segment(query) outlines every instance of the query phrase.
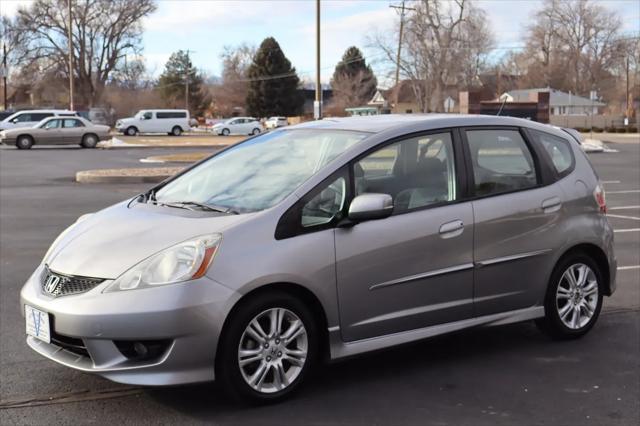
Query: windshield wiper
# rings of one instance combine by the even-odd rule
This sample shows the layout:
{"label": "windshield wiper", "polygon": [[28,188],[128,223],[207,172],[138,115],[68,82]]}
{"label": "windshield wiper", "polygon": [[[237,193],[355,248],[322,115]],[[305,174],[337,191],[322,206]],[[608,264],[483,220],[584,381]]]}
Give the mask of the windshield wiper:
{"label": "windshield wiper", "polygon": [[192,207],[196,207],[202,210],[218,212],[230,214],[238,214],[240,213],[228,207],[217,206],[193,201],[166,202],[162,202],[154,201],[159,204],[164,205],[171,207],[176,207],[183,208],[191,210],[196,210]]}

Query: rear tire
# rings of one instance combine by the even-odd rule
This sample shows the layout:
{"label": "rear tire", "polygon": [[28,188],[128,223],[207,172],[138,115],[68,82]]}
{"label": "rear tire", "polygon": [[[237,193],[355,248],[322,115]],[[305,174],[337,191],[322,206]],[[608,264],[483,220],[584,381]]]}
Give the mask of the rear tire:
{"label": "rear tire", "polygon": [[96,135],[92,134],[88,134],[83,137],[81,144],[82,147],[85,148],[91,149],[96,147],[98,143],[98,139]]}
{"label": "rear tire", "polygon": [[126,129],[125,134],[128,136],[136,136],[138,132],[137,128],[133,126],[131,126]]}
{"label": "rear tire", "polygon": [[574,339],[585,335],[595,324],[601,311],[603,300],[603,276],[596,262],[586,254],[579,252],[570,254],[559,261],[552,273],[545,298],[545,317],[535,321],[541,330],[556,339]]}
{"label": "rear tire", "polygon": [[[216,359],[216,378],[235,399],[260,403],[274,402],[287,397],[298,388],[317,361],[319,332],[312,313],[308,307],[298,299],[281,290],[257,295],[244,302],[234,311],[226,322],[219,344]],[[273,323],[281,325],[273,327]]]}
{"label": "rear tire", "polygon": [[33,146],[34,142],[32,137],[28,135],[22,135],[17,138],[16,143],[16,147],[19,149],[29,149]]}
{"label": "rear tire", "polygon": [[181,127],[177,126],[174,126],[172,130],[171,135],[176,136],[180,136],[182,134],[182,130]]}
{"label": "rear tire", "polygon": [[252,135],[257,135],[261,133],[260,129],[258,128],[254,128],[252,132]]}

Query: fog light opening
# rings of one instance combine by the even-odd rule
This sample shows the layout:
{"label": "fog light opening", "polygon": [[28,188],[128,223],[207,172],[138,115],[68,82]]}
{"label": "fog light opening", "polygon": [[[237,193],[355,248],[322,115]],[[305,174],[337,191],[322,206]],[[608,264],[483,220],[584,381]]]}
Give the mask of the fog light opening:
{"label": "fog light opening", "polygon": [[171,340],[146,340],[142,341],[114,341],[114,343],[121,353],[130,360],[135,361],[144,361],[153,360],[159,358],[166,353],[171,343]]}

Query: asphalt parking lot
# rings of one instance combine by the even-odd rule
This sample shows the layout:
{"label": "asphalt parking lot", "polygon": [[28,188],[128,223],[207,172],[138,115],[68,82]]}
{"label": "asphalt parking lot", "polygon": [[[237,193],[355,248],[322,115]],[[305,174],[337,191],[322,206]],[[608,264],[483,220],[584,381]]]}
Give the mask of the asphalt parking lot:
{"label": "asphalt parking lot", "polygon": [[[94,168],[140,167],[139,158],[170,153],[177,150],[155,148],[137,149],[85,150],[73,148],[48,148],[19,151],[9,147],[0,150],[0,424],[257,424],[444,425],[542,424],[547,425],[636,425],[640,417],[640,143],[608,144],[617,151],[590,155],[606,188],[610,219],[616,231],[616,247],[619,264],[618,289],[613,297],[605,300],[604,312],[595,328],[582,340],[553,343],[529,323],[474,330],[360,357],[322,368],[294,398],[278,405],[248,408],[231,403],[215,384],[166,388],[141,388],[121,385],[62,367],[32,352],[24,341],[24,323],[19,311],[19,289],[41,259],[53,238],[81,214],[92,212],[143,191],[148,185],[78,184],[72,181],[76,171]],[[179,152],[204,151],[200,148],[179,148]]]}

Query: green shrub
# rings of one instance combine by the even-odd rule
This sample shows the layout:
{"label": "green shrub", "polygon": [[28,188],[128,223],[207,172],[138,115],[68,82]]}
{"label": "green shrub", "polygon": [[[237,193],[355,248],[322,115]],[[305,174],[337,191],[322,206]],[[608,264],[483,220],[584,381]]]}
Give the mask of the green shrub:
{"label": "green shrub", "polygon": [[636,127],[629,126],[629,128],[628,126],[626,130],[627,132],[628,133],[636,133],[638,132],[638,128]]}

